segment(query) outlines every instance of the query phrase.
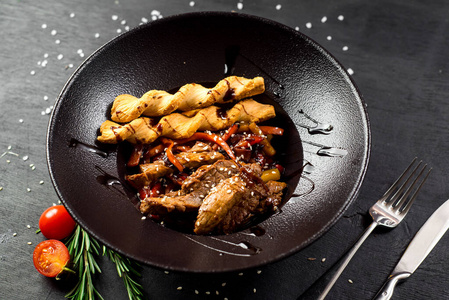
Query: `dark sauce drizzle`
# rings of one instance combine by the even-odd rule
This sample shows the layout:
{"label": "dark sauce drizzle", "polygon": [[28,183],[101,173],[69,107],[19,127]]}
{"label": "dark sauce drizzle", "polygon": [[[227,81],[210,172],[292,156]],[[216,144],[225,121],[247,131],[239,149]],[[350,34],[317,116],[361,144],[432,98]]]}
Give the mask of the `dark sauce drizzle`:
{"label": "dark sauce drizzle", "polygon": [[122,186],[121,182],[118,178],[113,176],[109,174],[100,167],[99,166],[95,166],[95,167],[101,174],[96,177],[97,182],[109,189],[110,189],[119,194],[125,196],[125,194],[121,189],[117,188],[117,185]]}
{"label": "dark sauce drizzle", "polygon": [[69,147],[74,148],[78,148],[89,152],[94,153],[104,158],[107,158],[109,154],[106,152],[94,146],[89,145],[81,142],[73,138],[69,141]]}
{"label": "dark sauce drizzle", "polygon": [[307,129],[310,134],[314,134],[318,133],[325,134],[330,134],[334,127],[330,124],[320,122],[311,117],[307,114],[301,109],[299,112],[301,114],[306,118],[314,123],[314,126],[309,126],[301,123],[297,123],[295,124],[299,126]]}

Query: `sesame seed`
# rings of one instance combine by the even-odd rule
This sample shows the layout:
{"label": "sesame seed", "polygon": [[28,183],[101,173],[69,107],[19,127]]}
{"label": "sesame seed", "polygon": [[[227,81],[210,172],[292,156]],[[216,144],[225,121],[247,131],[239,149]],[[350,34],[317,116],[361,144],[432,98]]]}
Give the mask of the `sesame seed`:
{"label": "sesame seed", "polygon": [[32,227],[29,225],[25,226],[29,229]]}
{"label": "sesame seed", "polygon": [[45,95],[43,98],[45,102],[46,101],[50,98],[49,97]]}
{"label": "sesame seed", "polygon": [[59,54],[57,57],[58,60],[60,60],[64,57],[63,54]]}
{"label": "sesame seed", "polygon": [[216,295],[219,295],[219,291],[216,291]]}
{"label": "sesame seed", "polygon": [[226,286],[226,282],[223,282],[222,285],[222,287],[225,287]]}
{"label": "sesame seed", "polygon": [[70,13],[69,17],[70,15],[70,18],[74,18],[75,17],[75,13],[71,12],[73,13]]}
{"label": "sesame seed", "polygon": [[30,72],[30,75],[35,75],[36,72],[33,70]]}
{"label": "sesame seed", "polygon": [[344,20],[344,16],[343,15],[339,15],[338,18],[339,21],[343,21]]}
{"label": "sesame seed", "polygon": [[327,40],[330,40],[328,41],[332,40],[332,36],[327,36]]}
{"label": "sesame seed", "polygon": [[258,269],[257,274],[261,274],[262,272],[263,271],[259,270]]}
{"label": "sesame seed", "polygon": [[194,294],[199,294],[199,291],[197,290],[193,291],[196,293]]}
{"label": "sesame seed", "polygon": [[238,4],[237,2],[237,8],[240,10],[244,9],[243,8],[243,3],[239,2]]}
{"label": "sesame seed", "polygon": [[0,187],[0,191],[4,190],[3,189],[3,187]]}
{"label": "sesame seed", "polygon": [[169,271],[164,271],[165,274],[169,274]]}
{"label": "sesame seed", "polygon": [[32,242],[27,242],[28,245],[32,245]]}
{"label": "sesame seed", "polygon": [[311,257],[307,259],[310,261],[315,261],[316,259],[317,258],[313,258]]}
{"label": "sesame seed", "polygon": [[305,27],[306,25],[306,29],[307,27],[308,29],[312,28],[312,24],[313,23],[310,22],[306,23]]}
{"label": "sesame seed", "polygon": [[322,23],[325,23],[327,21],[327,17],[325,16],[323,16],[321,20]]}
{"label": "sesame seed", "polygon": [[210,295],[210,291],[206,291],[205,294]]}
{"label": "sesame seed", "polygon": [[295,28],[296,31],[299,31],[299,27],[297,25]]}
{"label": "sesame seed", "polygon": [[141,20],[143,23],[147,23],[148,21],[148,19],[144,17],[142,17]]}
{"label": "sesame seed", "polygon": [[41,185],[45,184],[43,183],[45,182],[41,180],[39,183]]}
{"label": "sesame seed", "polygon": [[43,29],[46,29],[47,27],[47,23],[46,25],[45,23],[41,25],[42,30]]}
{"label": "sesame seed", "polygon": [[180,286],[176,289],[178,290],[182,290],[182,286]]}
{"label": "sesame seed", "polygon": [[141,219],[142,220],[146,220],[146,216],[142,216]]}
{"label": "sesame seed", "polygon": [[118,19],[118,16],[117,15],[112,15],[111,17],[113,21],[114,19],[114,21]]}
{"label": "sesame seed", "polygon": [[27,188],[27,192],[31,192],[31,189],[29,188]]}
{"label": "sesame seed", "polygon": [[55,44],[60,44],[61,41],[58,39],[56,41],[55,39]]}
{"label": "sesame seed", "polygon": [[192,7],[196,4],[195,3],[194,1],[190,1],[189,6]]}
{"label": "sesame seed", "polygon": [[94,37],[97,38],[101,37],[100,36],[100,34],[99,33],[95,33]]}
{"label": "sesame seed", "polygon": [[281,4],[277,4],[276,6],[276,10],[280,10],[282,8]]}
{"label": "sesame seed", "polygon": [[243,273],[242,272],[237,275],[242,276],[243,276]]}
{"label": "sesame seed", "polygon": [[322,258],[321,262],[323,262],[323,264],[326,260],[326,258]]}
{"label": "sesame seed", "polygon": [[350,279],[348,279],[348,282],[351,284],[353,284],[353,281]]}
{"label": "sesame seed", "polygon": [[25,121],[23,119],[19,119],[19,123],[23,123]]}
{"label": "sesame seed", "polygon": [[51,32],[51,35],[54,36],[57,34],[57,31],[53,29]]}
{"label": "sesame seed", "polygon": [[348,50],[348,46],[346,46],[342,47],[343,52],[344,51],[347,51]]}
{"label": "sesame seed", "polygon": [[121,33],[122,31],[123,30],[119,28],[118,30],[117,28],[117,33]]}
{"label": "sesame seed", "polygon": [[354,71],[350,68],[348,68],[347,71],[349,75],[353,75],[354,73]]}
{"label": "sesame seed", "polygon": [[254,287],[253,292],[256,293],[256,288],[255,289]]}
{"label": "sesame seed", "polygon": [[13,233],[14,238],[16,235],[17,237],[17,233]]}
{"label": "sesame seed", "polygon": [[121,25],[124,25],[128,22],[126,20],[122,20],[121,23]]}

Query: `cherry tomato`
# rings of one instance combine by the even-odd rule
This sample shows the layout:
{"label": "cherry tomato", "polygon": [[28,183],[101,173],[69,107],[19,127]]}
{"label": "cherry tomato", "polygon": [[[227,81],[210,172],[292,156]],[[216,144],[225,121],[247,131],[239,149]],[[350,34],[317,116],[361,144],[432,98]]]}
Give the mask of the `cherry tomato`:
{"label": "cherry tomato", "polygon": [[33,259],[34,265],[38,272],[47,277],[55,277],[62,272],[69,261],[70,257],[67,247],[61,242],[57,240],[51,239],[53,240],[46,240],[38,244],[34,250],[33,255]]}
{"label": "cherry tomato", "polygon": [[40,218],[39,223],[39,227],[43,235],[48,239],[55,239],[59,240],[63,239],[67,237],[72,233],[75,228],[76,224],[75,222],[66,209],[63,205],[57,205],[51,207],[44,211]]}

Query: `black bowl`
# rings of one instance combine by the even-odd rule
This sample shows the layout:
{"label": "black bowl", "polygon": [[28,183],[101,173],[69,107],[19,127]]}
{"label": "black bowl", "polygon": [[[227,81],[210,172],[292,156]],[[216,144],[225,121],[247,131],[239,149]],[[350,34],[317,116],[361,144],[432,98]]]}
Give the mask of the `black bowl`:
{"label": "black bowl", "polygon": [[[370,143],[369,123],[364,104],[357,89],[343,67],[323,48],[306,36],[288,27],[266,19],[234,13],[202,12],[169,17],[143,25],[119,36],[91,55],[76,71],[63,89],[55,106],[49,125],[47,140],[47,159],[52,180],[59,197],[77,222],[98,240],[116,251],[149,265],[172,270],[199,272],[218,272],[239,270],[272,262],[294,253],[314,241],[334,224],[356,197],[364,177],[369,159]],[[123,180],[125,160],[121,146],[106,145],[96,142],[99,126],[110,116],[109,111],[115,96],[125,93],[139,96],[152,89],[173,90],[187,83],[205,83],[216,82],[231,74],[248,77],[261,76],[265,78],[266,92],[256,99],[274,104],[278,115],[276,123],[286,129],[285,142],[279,145],[286,170],[285,178],[289,185],[284,204],[279,212],[263,220],[257,225],[233,234],[220,236],[197,236],[167,228],[149,219],[143,221]]]}

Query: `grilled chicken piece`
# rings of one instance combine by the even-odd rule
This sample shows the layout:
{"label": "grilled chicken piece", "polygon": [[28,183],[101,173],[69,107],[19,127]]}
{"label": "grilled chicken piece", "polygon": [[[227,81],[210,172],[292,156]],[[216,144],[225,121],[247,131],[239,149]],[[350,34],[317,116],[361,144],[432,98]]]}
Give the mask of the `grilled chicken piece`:
{"label": "grilled chicken piece", "polygon": [[203,109],[187,112],[183,114],[175,113],[162,117],[156,126],[154,120],[145,117],[136,119],[125,125],[121,125],[108,120],[103,123],[100,128],[101,135],[96,138],[101,142],[114,144],[126,140],[132,143],[138,143],[147,144],[152,142],[160,136],[176,139],[187,138],[191,136],[198,131],[216,131],[224,129],[237,122],[252,123],[250,122],[258,123],[275,117],[275,111],[273,106],[269,105],[261,104],[251,99],[247,99],[236,104],[230,109],[225,112],[220,107],[212,106]]}
{"label": "grilled chicken piece", "polygon": [[238,169],[233,161],[225,160],[221,160],[211,165],[204,165],[199,168],[185,180],[179,192],[175,195],[168,195],[157,197],[148,197],[140,202],[140,211],[144,214],[150,214],[165,215],[171,212],[188,212],[198,210],[204,199],[212,187],[216,185],[221,180],[228,178],[238,172]]}
{"label": "grilled chicken piece", "polygon": [[168,115],[178,109],[182,111],[187,111],[210,106],[216,103],[224,103],[235,100],[239,100],[259,94],[263,93],[265,89],[263,77],[257,77],[250,79],[234,76],[230,76],[218,82],[216,86],[210,89],[204,87],[199,84],[188,84],[183,86],[173,95],[164,91],[152,90],[146,93],[140,98],[125,94],[117,96],[113,104],[111,111],[111,120],[122,123],[129,122],[143,115],[153,117]]}

